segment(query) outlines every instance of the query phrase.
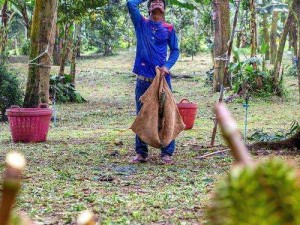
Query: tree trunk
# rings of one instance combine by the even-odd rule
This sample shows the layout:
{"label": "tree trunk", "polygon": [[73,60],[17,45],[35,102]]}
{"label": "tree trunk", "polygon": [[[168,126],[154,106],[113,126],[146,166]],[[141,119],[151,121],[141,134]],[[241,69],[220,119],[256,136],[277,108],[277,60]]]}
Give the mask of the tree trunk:
{"label": "tree trunk", "polygon": [[270,43],[270,63],[273,64],[275,63],[276,58],[277,46],[276,42],[277,36],[277,32],[278,16],[279,12],[277,11],[273,11],[272,22],[271,26]]}
{"label": "tree trunk", "polygon": [[71,24],[69,23],[68,22],[65,26],[65,28],[64,33],[65,31],[64,40],[62,42],[63,45],[62,50],[60,64],[59,76],[64,76],[65,72],[65,67],[68,56],[68,52],[69,38],[69,33]]}
{"label": "tree trunk", "polygon": [[26,90],[24,102],[24,107],[36,107],[40,103],[48,103],[49,97],[49,84],[51,64],[51,58],[53,50],[56,26],[57,12],[57,0],[36,0],[34,9],[32,25],[30,57],[29,69]]}
{"label": "tree trunk", "polygon": [[294,56],[297,56],[297,48],[298,50],[297,44],[298,46],[297,42],[298,38],[297,36],[298,36],[297,32],[298,34],[297,25],[297,21],[294,16],[293,18],[292,16],[292,24],[290,29],[289,30],[289,40],[291,47],[292,47]]}
{"label": "tree trunk", "polygon": [[77,58],[81,56],[81,40],[82,42],[81,37],[81,31],[82,23],[80,23],[76,26],[78,26],[77,33],[77,43],[76,58]]}
{"label": "tree trunk", "polygon": [[241,46],[241,42],[244,30],[243,23],[243,18],[245,13],[243,9],[242,9],[238,19],[240,21],[239,24],[239,29],[237,31],[236,44],[236,48],[240,48]]}
{"label": "tree trunk", "polygon": [[80,24],[75,24],[75,28],[73,38],[72,54],[71,59],[70,73],[72,80],[71,82],[74,86],[75,88],[75,84],[76,66],[76,57],[78,54],[80,47],[80,32],[81,28]]}
{"label": "tree trunk", "polygon": [[112,55],[112,48],[108,41],[105,41],[104,44],[104,55],[107,56]]}
{"label": "tree trunk", "polygon": [[[252,57],[256,56],[257,52],[257,28],[256,19],[255,4],[255,0],[250,0],[250,20],[251,38],[251,57]],[[253,65],[254,68],[257,68],[255,67],[257,66]]]}
{"label": "tree trunk", "polygon": [[1,64],[3,59],[4,60],[6,56],[6,55],[5,51],[8,39],[7,38],[7,26],[8,22],[7,7],[8,2],[9,1],[5,0],[2,8],[1,13],[2,18],[1,20],[2,22],[0,30],[0,50],[1,62],[0,62]]}
{"label": "tree trunk", "polygon": [[216,92],[220,91],[222,85],[229,87],[230,83],[228,78],[224,76],[225,69],[225,65],[227,60],[228,42],[230,37],[229,4],[228,0],[214,0],[213,4],[214,8],[214,28],[215,32],[214,37],[214,57],[215,59],[214,68],[213,91]]}
{"label": "tree trunk", "polygon": [[14,44],[15,54],[18,55],[19,55],[19,49],[18,44],[18,40],[16,37],[14,40]]}
{"label": "tree trunk", "polygon": [[298,83],[299,93],[299,105],[300,103],[300,0],[293,0],[296,1],[295,4],[296,6],[294,7],[295,11],[295,15],[294,13],[298,26],[298,42],[297,59],[298,59],[297,64]]}
{"label": "tree trunk", "polygon": [[232,49],[233,45],[233,42],[236,31],[237,22],[240,5],[240,2],[242,1],[238,1],[236,5],[236,8],[234,17],[231,31],[230,38],[228,45],[227,56],[227,60],[225,64],[224,75],[226,80],[224,80],[224,83],[227,84],[227,83],[230,84],[230,89],[232,89],[231,74],[229,71],[230,62]]}
{"label": "tree trunk", "polygon": [[300,150],[300,129],[296,134],[291,137],[281,141],[271,142],[258,142],[248,146],[249,150],[256,150],[264,148],[275,150],[287,149],[291,149],[292,150],[296,149]]}
{"label": "tree trunk", "polygon": [[289,50],[291,50],[292,48],[293,54],[296,58],[297,56],[297,42],[298,38],[297,37],[298,33],[297,24],[297,15],[293,14],[295,15],[292,17],[291,27],[290,27],[288,35],[289,35]]}
{"label": "tree trunk", "polygon": [[[255,0],[250,0],[250,20],[251,38],[251,57],[255,57],[257,53],[257,30],[256,13],[256,9]],[[263,85],[261,76],[257,76],[256,78],[256,82],[258,89],[261,89]],[[255,63],[253,63],[253,67],[255,71],[257,68],[257,64]]]}
{"label": "tree trunk", "polygon": [[[286,20],[284,27],[283,32],[281,35],[281,37],[278,49],[276,56],[276,59],[274,65],[273,72],[272,77],[273,75],[273,84],[276,90],[279,91],[278,87],[279,85],[279,76],[281,65],[283,53],[287,37],[287,35],[290,29],[291,25],[293,21],[293,17],[294,17],[292,9],[291,9]],[[279,94],[281,93],[276,93]]]}
{"label": "tree trunk", "polygon": [[28,19],[27,9],[26,2],[24,2],[24,4],[21,9],[21,13],[24,21],[24,24],[27,30],[26,35],[27,33],[27,39],[30,39],[31,31],[31,22],[29,18]]}
{"label": "tree trunk", "polygon": [[62,45],[60,36],[59,35],[59,28],[57,25],[56,30],[56,34],[54,47],[53,54],[53,64],[57,66],[60,65],[61,57],[60,58],[61,54],[61,45]]}
{"label": "tree trunk", "polygon": [[241,43],[242,31],[238,31],[240,32],[237,32],[236,44],[236,48],[240,48]]}
{"label": "tree trunk", "polygon": [[270,37],[268,29],[267,15],[265,14],[263,14],[262,25],[262,27],[263,41],[267,48],[265,54],[265,60],[269,60],[270,58],[270,51],[269,47],[270,43]]}

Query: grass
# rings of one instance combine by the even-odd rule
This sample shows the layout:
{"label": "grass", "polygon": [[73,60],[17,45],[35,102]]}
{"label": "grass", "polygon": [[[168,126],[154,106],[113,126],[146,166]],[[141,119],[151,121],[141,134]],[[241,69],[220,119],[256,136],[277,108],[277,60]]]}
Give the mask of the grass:
{"label": "grass", "polygon": [[[7,151],[20,151],[26,156],[28,163],[24,176],[23,186],[17,202],[17,210],[25,212],[35,221],[41,224],[73,224],[80,211],[90,209],[95,213],[100,224],[205,224],[205,209],[211,196],[214,184],[231,168],[233,160],[227,152],[200,160],[195,158],[206,153],[218,150],[224,142],[218,133],[215,148],[208,148],[214,123],[210,118],[214,116],[212,108],[219,96],[211,92],[210,87],[205,86],[205,72],[210,68],[210,54],[202,54],[192,59],[182,57],[173,69],[173,73],[178,76],[173,82],[174,95],[177,101],[185,97],[198,104],[198,113],[193,130],[183,131],[177,139],[177,148],[174,157],[176,164],[171,166],[160,165],[159,150],[150,148],[150,160],[148,164],[136,165],[129,164],[130,159],[134,156],[134,134],[128,129],[135,118],[134,91],[135,79],[130,72],[134,57],[134,52],[126,52],[110,57],[78,61],[76,86],[78,90],[89,102],[80,104],[60,104],[55,107],[59,120],[56,124],[51,124],[47,142],[34,144],[12,143],[8,123],[0,123],[0,160],[3,161]],[[289,93],[283,100],[275,97],[267,99],[249,99],[248,135],[258,129],[274,133],[280,129],[288,130],[293,121],[299,121],[299,108],[297,90],[297,78],[288,76],[285,81]],[[239,129],[243,132],[245,112],[241,100],[227,104],[238,123]],[[13,69],[17,72],[24,88],[27,71],[27,64],[14,64]],[[276,156],[282,157],[299,165],[298,156]],[[58,71],[58,67],[53,67],[50,73],[54,74]],[[181,78],[182,75],[191,75],[193,78]],[[271,153],[268,157],[277,153]]]}

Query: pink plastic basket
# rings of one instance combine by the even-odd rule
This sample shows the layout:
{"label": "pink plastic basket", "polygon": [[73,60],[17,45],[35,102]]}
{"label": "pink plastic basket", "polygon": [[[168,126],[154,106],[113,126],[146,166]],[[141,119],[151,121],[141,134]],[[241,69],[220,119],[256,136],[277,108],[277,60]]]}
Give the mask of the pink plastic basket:
{"label": "pink plastic basket", "polygon": [[42,142],[46,141],[50,122],[52,113],[52,110],[48,108],[48,104],[41,104],[36,108],[21,108],[18,106],[11,106],[11,108],[6,110],[8,117],[13,142]]}

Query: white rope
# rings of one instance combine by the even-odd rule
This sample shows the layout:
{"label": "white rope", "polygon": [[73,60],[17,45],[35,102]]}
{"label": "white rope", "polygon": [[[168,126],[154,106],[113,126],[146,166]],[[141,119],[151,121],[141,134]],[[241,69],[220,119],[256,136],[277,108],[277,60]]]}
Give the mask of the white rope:
{"label": "white rope", "polygon": [[222,55],[215,57],[215,60],[218,61],[228,61],[228,59],[227,52],[223,53]]}
{"label": "white rope", "polygon": [[[53,15],[52,26],[51,24],[51,29],[48,39],[48,41],[45,51],[43,52],[33,59],[28,62],[29,66],[37,66],[51,68],[52,64],[53,66],[53,61],[49,53],[49,49],[51,36],[54,28],[54,24],[55,24],[54,22],[56,17],[54,16]],[[48,56],[50,60],[50,65],[38,63],[34,63],[35,60],[37,60],[43,56],[45,55]],[[56,6],[57,8],[57,5]]]}

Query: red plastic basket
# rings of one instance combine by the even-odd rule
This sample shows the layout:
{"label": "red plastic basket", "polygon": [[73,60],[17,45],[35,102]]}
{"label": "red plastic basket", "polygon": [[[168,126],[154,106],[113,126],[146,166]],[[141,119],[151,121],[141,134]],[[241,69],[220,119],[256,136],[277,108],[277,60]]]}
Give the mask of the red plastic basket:
{"label": "red plastic basket", "polygon": [[42,142],[46,141],[48,131],[52,113],[52,110],[48,108],[48,104],[41,104],[36,108],[21,108],[18,106],[11,106],[11,108],[6,110],[8,117],[13,142]]}
{"label": "red plastic basket", "polygon": [[177,102],[177,106],[179,110],[181,116],[185,125],[186,125],[185,130],[192,129],[192,128],[194,124],[197,112],[197,104],[195,104],[191,102],[187,99],[182,99],[178,104]]}

